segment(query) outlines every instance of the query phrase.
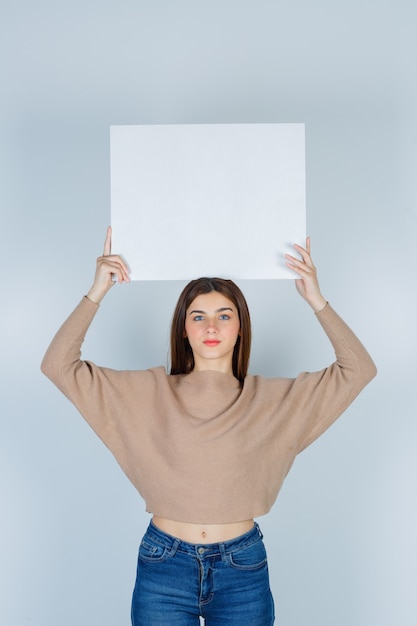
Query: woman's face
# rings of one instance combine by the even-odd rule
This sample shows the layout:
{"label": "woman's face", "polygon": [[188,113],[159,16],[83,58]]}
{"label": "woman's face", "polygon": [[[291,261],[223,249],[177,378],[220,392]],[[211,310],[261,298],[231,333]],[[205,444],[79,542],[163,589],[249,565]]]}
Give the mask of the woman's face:
{"label": "woman's face", "polygon": [[237,309],[233,302],[219,292],[214,291],[209,293],[197,296],[186,311],[185,330],[185,337],[187,337],[193,352],[195,364],[194,370],[198,371],[207,370],[214,370],[232,374],[232,360],[234,348],[240,331],[240,323]]}

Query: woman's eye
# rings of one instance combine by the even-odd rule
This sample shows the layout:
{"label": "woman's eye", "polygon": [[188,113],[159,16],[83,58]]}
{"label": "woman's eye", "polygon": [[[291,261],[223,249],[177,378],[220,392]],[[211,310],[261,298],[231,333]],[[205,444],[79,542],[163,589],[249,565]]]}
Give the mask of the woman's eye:
{"label": "woman's eye", "polygon": [[230,316],[226,314],[222,314],[219,319],[222,320],[229,320],[230,318]]}
{"label": "woman's eye", "polygon": [[194,321],[202,321],[204,319],[203,316],[199,315],[198,315],[194,317]]}

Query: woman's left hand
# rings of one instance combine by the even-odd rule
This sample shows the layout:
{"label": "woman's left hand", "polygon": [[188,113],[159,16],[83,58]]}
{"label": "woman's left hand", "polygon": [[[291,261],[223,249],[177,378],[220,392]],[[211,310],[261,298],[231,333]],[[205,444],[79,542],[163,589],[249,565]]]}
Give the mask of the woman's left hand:
{"label": "woman's left hand", "polygon": [[301,277],[295,280],[296,288],[299,293],[308,303],[316,313],[323,309],[327,303],[326,299],[322,296],[318,282],[317,271],[313,263],[310,252],[310,237],[307,237],[306,244],[306,249],[294,243],[295,250],[299,253],[301,260],[289,254],[286,254],[286,265]]}

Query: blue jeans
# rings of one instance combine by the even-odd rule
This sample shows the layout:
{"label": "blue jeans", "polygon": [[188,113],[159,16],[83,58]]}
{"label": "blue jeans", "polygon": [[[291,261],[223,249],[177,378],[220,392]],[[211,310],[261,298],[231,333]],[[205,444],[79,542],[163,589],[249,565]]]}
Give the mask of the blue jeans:
{"label": "blue jeans", "polygon": [[139,548],[137,574],[132,603],[132,626],[199,626],[199,616],[204,618],[206,626],[271,626],[274,622],[274,605],[270,588],[266,553],[261,532],[257,524],[248,532],[232,540],[216,544],[194,544],[185,542],[163,532],[151,522]]}

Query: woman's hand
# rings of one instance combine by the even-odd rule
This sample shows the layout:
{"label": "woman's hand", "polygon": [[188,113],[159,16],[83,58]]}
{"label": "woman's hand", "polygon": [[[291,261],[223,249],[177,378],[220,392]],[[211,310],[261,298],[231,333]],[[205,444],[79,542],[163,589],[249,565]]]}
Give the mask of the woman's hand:
{"label": "woman's hand", "polygon": [[286,265],[301,277],[295,280],[297,290],[302,297],[307,301],[316,313],[323,309],[327,302],[321,293],[317,276],[317,271],[313,263],[310,252],[310,237],[307,237],[305,249],[294,243],[294,247],[301,257],[301,260],[289,254],[285,255],[287,259]]}
{"label": "woman's hand", "polygon": [[116,282],[122,283],[125,282],[130,282],[129,275],[129,270],[126,264],[119,255],[111,255],[111,240],[112,228],[108,227],[105,241],[103,255],[97,258],[94,282],[87,295],[89,299],[98,304],[99,304],[108,291],[113,287]]}

